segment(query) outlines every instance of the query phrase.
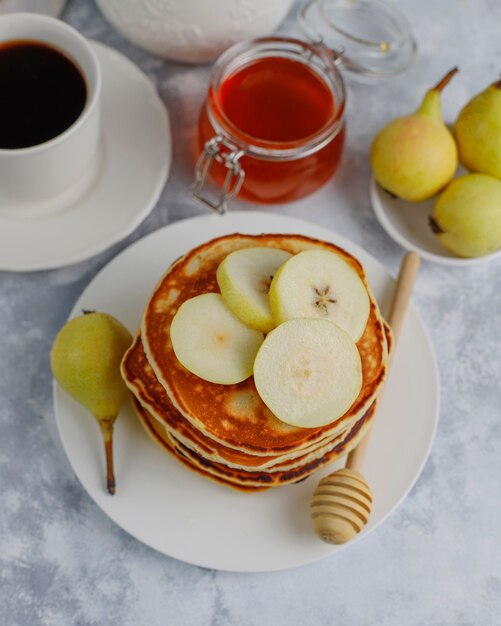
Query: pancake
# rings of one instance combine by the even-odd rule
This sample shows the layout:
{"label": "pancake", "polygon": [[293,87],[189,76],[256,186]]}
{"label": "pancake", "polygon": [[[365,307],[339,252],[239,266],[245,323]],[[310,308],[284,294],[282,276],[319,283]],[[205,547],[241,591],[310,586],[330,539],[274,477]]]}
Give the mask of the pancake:
{"label": "pancake", "polygon": [[163,451],[167,453],[179,462],[185,467],[205,478],[208,478],[220,485],[228,486],[243,492],[249,492],[262,491],[265,487],[240,486],[230,483],[207,472],[195,466],[184,456],[176,450],[172,441],[161,426],[140,404],[133,396],[132,401],[133,407],[140,422],[149,436]]}
{"label": "pancake", "polygon": [[[138,336],[122,363],[122,376],[129,388],[145,409],[166,427],[169,432],[186,445],[195,451],[215,461],[225,463],[231,467],[242,468],[254,467],[263,471],[287,459],[293,459],[304,456],[311,448],[304,449],[280,456],[257,456],[227,447],[216,441],[207,437],[193,426],[173,405],[169,397],[155,376],[142,347],[141,340]],[[321,444],[326,444],[329,440],[322,440]]]}
{"label": "pancake", "polygon": [[231,449],[207,437],[197,429],[176,410],[164,389],[156,378],[143,350],[140,336],[137,336],[132,346],[122,363],[122,376],[130,390],[149,414],[163,425],[169,435],[197,454],[211,461],[221,463],[236,469],[254,469],[263,471],[290,470],[319,458],[331,451],[334,446],[338,444],[349,430],[345,430],[335,436],[322,440],[313,447],[306,448],[280,456],[258,456]]}
{"label": "pancake", "polygon": [[[173,264],[157,285],[146,308],[141,325],[141,340],[147,360],[173,406],[198,433],[228,449],[259,457],[280,457],[281,461],[315,448],[331,440],[353,426],[365,413],[373,402],[384,381],[387,365],[387,342],[383,322],[377,305],[369,289],[363,268],[356,259],[340,248],[328,243],[297,235],[265,235],[253,236],[235,234],[213,240],[193,250]],[[170,340],[170,324],[179,306],[186,300],[202,293],[219,291],[216,279],[216,268],[228,254],[236,250],[255,246],[277,247],[294,254],[303,250],[319,248],[333,252],[350,264],[364,282],[371,300],[369,318],[364,332],[357,345],[361,357],[363,383],[359,395],[347,413],[332,423],[322,427],[305,429],[290,426],[278,420],[264,404],[256,391],[252,377],[236,385],[219,385],[205,381],[185,369],[176,359]]]}
{"label": "pancake", "polygon": [[207,460],[173,439],[136,399],[133,404],[138,417],[150,436],[166,451],[172,454],[184,465],[190,469],[221,484],[241,490],[259,490],[298,482],[306,478],[320,468],[346,454],[357,445],[370,427],[375,409],[374,403],[349,431],[344,439],[337,444],[330,453],[297,469],[289,471],[278,471],[271,473],[252,471],[235,470]]}

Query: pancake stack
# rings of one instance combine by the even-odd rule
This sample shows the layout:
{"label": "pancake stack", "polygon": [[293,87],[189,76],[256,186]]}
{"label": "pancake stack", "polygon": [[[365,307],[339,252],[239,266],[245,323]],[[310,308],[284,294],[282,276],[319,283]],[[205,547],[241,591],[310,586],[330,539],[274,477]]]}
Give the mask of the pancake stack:
{"label": "pancake stack", "polygon": [[[171,266],[155,288],[146,307],[138,334],[122,361],[122,375],[133,396],[133,405],[140,420],[149,434],[163,449],[192,470],[219,483],[244,491],[255,491],[300,481],[321,467],[347,453],[360,441],[369,427],[374,413],[376,399],[386,375],[391,332],[381,317],[377,304],[369,289],[364,271],[359,262],[345,251],[329,243],[297,235],[261,235],[255,236],[235,234],[213,240],[194,249]],[[176,358],[170,339],[170,324],[180,305],[190,298],[209,292],[219,292],[216,276],[217,268],[227,255],[236,250],[255,246],[278,248],[294,254],[311,249],[327,250],[340,256],[355,269],[366,287],[370,300],[370,312],[366,327],[357,344],[362,366],[362,387],[358,396],[348,411],[338,419],[322,427],[304,428],[293,427],[277,419],[262,401],[258,394],[252,377],[236,385],[221,385],[205,381],[185,369]]]}

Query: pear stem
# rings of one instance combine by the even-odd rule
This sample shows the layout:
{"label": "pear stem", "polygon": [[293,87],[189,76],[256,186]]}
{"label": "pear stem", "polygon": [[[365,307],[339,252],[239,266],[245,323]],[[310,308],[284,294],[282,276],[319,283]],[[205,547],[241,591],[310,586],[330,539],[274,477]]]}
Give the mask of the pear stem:
{"label": "pear stem", "polygon": [[453,67],[432,89],[432,91],[437,91],[441,92],[446,85],[448,84],[455,74],[459,72],[459,71],[458,67]]}
{"label": "pear stem", "polygon": [[494,87],[498,89],[501,89],[501,78],[493,84]]}
{"label": "pear stem", "polygon": [[99,426],[100,426],[104,442],[106,461],[106,473],[107,491],[112,495],[114,495],[116,490],[116,483],[114,474],[113,455],[113,427],[116,417],[98,419]]}

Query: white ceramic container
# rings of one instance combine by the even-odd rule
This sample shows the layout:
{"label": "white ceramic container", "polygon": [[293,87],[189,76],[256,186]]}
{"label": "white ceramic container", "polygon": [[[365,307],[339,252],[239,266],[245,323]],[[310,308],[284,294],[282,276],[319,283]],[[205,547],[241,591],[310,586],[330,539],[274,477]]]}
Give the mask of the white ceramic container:
{"label": "white ceramic container", "polygon": [[105,16],[115,27],[136,44],[155,54],[171,60],[193,63],[207,63],[213,61],[228,47],[241,40],[250,39],[268,34],[274,30],[284,18],[292,5],[292,0],[97,0],[98,5]]}
{"label": "white ceramic container", "polygon": [[55,17],[59,16],[64,7],[66,0],[0,0],[0,14],[18,12],[29,12],[38,13]]}

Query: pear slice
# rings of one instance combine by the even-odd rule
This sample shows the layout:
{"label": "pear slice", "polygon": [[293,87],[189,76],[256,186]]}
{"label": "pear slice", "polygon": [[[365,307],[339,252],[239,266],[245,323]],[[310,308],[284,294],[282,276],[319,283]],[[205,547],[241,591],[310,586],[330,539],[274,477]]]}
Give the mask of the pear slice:
{"label": "pear slice", "polygon": [[175,355],[182,365],[192,373],[207,381],[222,384],[236,384],[248,378],[252,373],[255,356],[263,340],[263,334],[247,326],[233,314],[225,304],[221,294],[210,293],[197,296],[186,301],[180,306],[171,323],[170,336]]}
{"label": "pear slice", "polygon": [[264,247],[254,247],[235,251],[227,256],[219,266],[217,272],[217,280],[223,297],[226,303],[231,309],[245,324],[263,332],[268,332],[275,327],[269,304],[268,294],[271,281],[279,267],[293,255],[279,249]]}
{"label": "pear slice", "polygon": [[276,325],[291,319],[306,317],[317,317],[334,322],[347,332],[356,343],[364,331],[370,312],[370,302],[366,287],[355,270],[339,256],[334,253],[323,250],[307,250],[295,255],[278,270],[271,284],[269,294],[270,306]]}
{"label": "pear slice", "polygon": [[362,384],[361,359],[356,345],[349,335],[338,326],[326,320],[311,318],[302,318],[288,321],[271,331],[261,345],[254,364],[254,381],[260,397],[277,418],[293,426],[306,428],[323,426],[337,419],[347,411],[359,394]]}

